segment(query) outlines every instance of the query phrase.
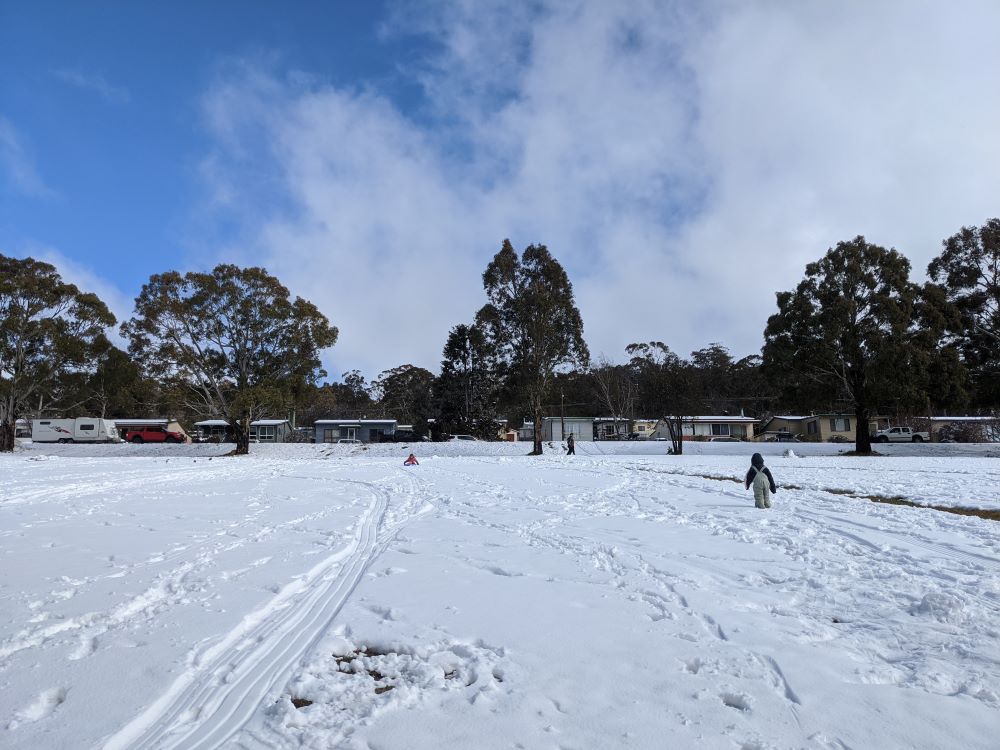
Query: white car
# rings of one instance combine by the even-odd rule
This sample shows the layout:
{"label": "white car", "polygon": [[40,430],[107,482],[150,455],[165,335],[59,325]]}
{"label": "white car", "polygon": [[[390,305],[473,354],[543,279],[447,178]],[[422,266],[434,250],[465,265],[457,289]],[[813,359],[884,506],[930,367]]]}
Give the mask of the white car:
{"label": "white car", "polygon": [[469,435],[452,435],[449,439],[449,441],[478,441],[479,439],[473,436]]}
{"label": "white car", "polygon": [[353,438],[344,438],[342,439],[338,439],[338,444],[361,444],[362,442],[361,440]]}

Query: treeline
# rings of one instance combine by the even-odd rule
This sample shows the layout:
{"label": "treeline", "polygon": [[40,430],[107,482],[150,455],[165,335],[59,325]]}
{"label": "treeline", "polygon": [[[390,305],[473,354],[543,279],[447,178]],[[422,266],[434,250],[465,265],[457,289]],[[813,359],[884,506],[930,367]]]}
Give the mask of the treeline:
{"label": "treeline", "polygon": [[[209,273],[165,273],[152,276],[136,298],[135,313],[119,328],[128,350],[115,348],[106,335],[118,322],[100,299],[64,282],[51,264],[0,256],[0,451],[13,449],[15,421],[22,416],[89,414],[113,418],[169,415],[190,421],[207,416],[228,419],[237,436],[237,453],[249,450],[249,422],[275,416],[307,425],[320,418],[391,417],[425,435],[456,433],[495,438],[502,417],[515,429],[525,417],[536,423],[534,453],[542,452],[540,421],[546,415],[665,418],[679,453],[681,416],[703,413],[767,416],[781,410],[851,412],[861,427],[873,414],[914,415],[953,410],[990,412],[1000,403],[1000,218],[966,228],[944,241],[942,253],[930,263],[923,286],[910,281],[911,263],[899,252],[872,244],[861,237],[839,243],[807,268],[796,289],[777,293],[777,311],[767,322],[762,353],[737,360],[718,342],[682,357],[659,340],[628,345],[623,362],[592,361],[583,337],[583,324],[566,271],[543,245],[529,245],[520,255],[507,240],[483,273],[484,306],[446,334],[439,374],[407,363],[384,371],[369,382],[357,370],[342,374],[340,382],[326,382],[319,354],[336,342],[338,332],[311,302],[295,297],[264,269],[220,265]],[[857,429],[857,450],[870,451],[867,430]]]}

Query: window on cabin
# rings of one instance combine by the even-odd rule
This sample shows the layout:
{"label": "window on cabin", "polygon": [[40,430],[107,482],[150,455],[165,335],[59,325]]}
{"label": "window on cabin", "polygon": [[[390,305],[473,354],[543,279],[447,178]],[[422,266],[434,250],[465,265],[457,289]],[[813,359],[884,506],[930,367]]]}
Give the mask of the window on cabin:
{"label": "window on cabin", "polygon": [[712,424],[711,427],[713,436],[730,436],[730,425],[726,424]]}
{"label": "window on cabin", "polygon": [[851,428],[850,425],[850,418],[830,418],[830,430],[834,432],[849,432]]}

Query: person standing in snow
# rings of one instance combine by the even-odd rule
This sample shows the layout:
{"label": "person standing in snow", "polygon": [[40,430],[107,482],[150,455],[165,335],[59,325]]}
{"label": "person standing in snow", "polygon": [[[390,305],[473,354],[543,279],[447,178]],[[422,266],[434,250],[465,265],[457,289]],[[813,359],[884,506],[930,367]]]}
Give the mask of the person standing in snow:
{"label": "person standing in snow", "polygon": [[567,455],[575,455],[575,439],[573,433],[570,433],[567,438]]}
{"label": "person standing in snow", "polygon": [[755,500],[755,507],[760,508],[771,508],[771,494],[776,492],[777,488],[771,472],[764,465],[764,459],[760,453],[754,453],[751,459],[751,467],[747,473],[745,481],[745,488],[749,489],[752,484]]}

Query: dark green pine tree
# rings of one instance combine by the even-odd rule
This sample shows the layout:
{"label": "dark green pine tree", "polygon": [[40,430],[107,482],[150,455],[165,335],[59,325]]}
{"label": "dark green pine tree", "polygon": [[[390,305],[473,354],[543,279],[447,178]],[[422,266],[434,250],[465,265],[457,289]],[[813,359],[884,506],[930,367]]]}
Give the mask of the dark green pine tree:
{"label": "dark green pine tree", "polygon": [[496,357],[483,331],[475,325],[459,324],[450,331],[442,353],[441,372],[434,385],[434,398],[441,431],[448,433],[471,434],[484,438],[495,438],[497,431],[497,406]]}

